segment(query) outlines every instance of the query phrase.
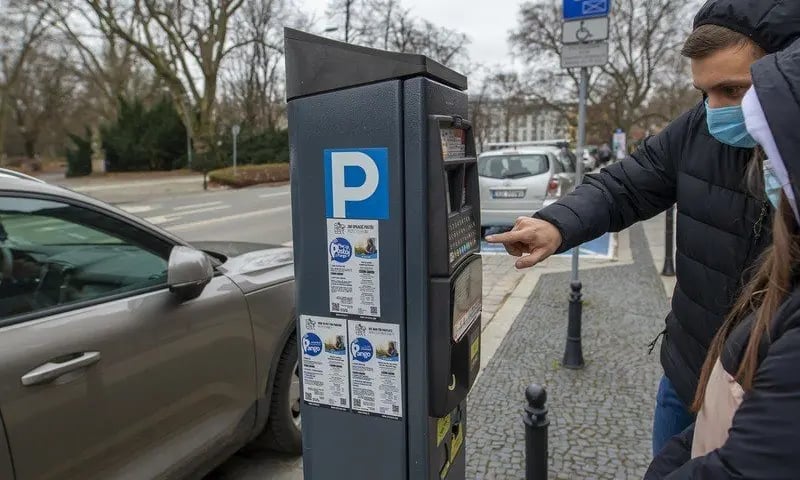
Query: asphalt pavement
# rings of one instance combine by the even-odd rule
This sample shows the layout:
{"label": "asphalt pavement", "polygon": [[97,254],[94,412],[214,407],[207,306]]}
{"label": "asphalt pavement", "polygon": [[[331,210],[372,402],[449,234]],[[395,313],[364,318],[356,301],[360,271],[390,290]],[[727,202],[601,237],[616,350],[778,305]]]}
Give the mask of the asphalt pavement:
{"label": "asphalt pavement", "polygon": [[[258,187],[236,190],[221,189],[202,191],[202,183],[196,185],[195,178],[183,179],[172,179],[163,185],[158,182],[131,182],[119,184],[70,186],[70,188],[113,204],[127,212],[142,218],[189,241],[245,241],[280,245],[292,241],[290,194],[289,185],[273,187]],[[174,191],[182,187],[179,194]]]}

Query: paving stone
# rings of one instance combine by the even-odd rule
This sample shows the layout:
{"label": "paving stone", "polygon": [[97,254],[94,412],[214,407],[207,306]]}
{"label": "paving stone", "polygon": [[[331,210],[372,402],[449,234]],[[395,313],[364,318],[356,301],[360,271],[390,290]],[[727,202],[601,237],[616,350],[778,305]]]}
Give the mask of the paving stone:
{"label": "paving stone", "polygon": [[[653,265],[641,226],[631,228],[630,239],[634,264],[581,271],[584,298],[583,321],[583,351],[586,364],[584,370],[574,371],[561,368],[567,322],[569,273],[551,274],[542,277],[495,355],[488,364],[469,397],[470,427],[467,440],[467,478],[471,480],[524,479],[524,433],[521,414],[524,403],[524,389],[530,382],[542,383],[547,389],[551,424],[549,432],[550,479],[640,479],[651,459],[651,431],[654,399],[661,372],[657,352],[647,355],[647,345],[661,330],[668,307],[662,283]],[[499,275],[519,275],[507,257],[485,257],[484,286]]]}

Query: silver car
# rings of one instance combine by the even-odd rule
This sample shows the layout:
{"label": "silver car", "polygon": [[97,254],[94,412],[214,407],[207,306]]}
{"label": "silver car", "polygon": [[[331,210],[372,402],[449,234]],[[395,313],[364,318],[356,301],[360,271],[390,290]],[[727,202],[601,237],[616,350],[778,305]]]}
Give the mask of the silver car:
{"label": "silver car", "polygon": [[0,171],[0,479],[169,479],[201,476],[247,443],[299,454],[301,450],[297,351],[294,304],[293,258],[291,249],[244,243],[188,243],[103,202],[16,174]]}
{"label": "silver car", "polygon": [[482,153],[478,159],[478,168],[481,202],[481,219],[483,234],[489,227],[507,227],[513,225],[519,216],[529,216],[571,190],[575,181],[576,156],[568,149],[557,145],[534,145],[499,149]]}

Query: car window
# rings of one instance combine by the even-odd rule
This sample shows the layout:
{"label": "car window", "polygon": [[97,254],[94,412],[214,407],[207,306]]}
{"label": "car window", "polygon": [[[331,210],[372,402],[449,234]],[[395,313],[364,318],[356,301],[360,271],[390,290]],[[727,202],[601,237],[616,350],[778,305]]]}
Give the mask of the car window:
{"label": "car window", "polygon": [[566,149],[561,149],[557,155],[560,162],[564,168],[566,172],[573,173],[576,171],[576,156],[570,152]]}
{"label": "car window", "polygon": [[150,239],[142,241],[143,232],[124,222],[90,209],[55,201],[26,198],[0,197],[0,320],[138,291],[166,285],[168,258],[165,242]]}
{"label": "car window", "polygon": [[520,178],[547,173],[549,169],[549,164],[547,155],[543,154],[521,154],[517,155],[511,155],[489,156],[480,158],[478,168],[480,176],[501,179],[505,179]]}
{"label": "car window", "polygon": [[554,173],[558,174],[560,173],[564,173],[565,171],[564,165],[557,159],[556,159],[555,155],[551,155],[551,162],[553,163],[553,167]]}

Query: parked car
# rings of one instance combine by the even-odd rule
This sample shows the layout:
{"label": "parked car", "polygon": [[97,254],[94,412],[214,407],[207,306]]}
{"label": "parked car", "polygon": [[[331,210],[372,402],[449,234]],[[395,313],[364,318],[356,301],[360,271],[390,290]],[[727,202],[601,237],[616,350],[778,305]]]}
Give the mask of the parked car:
{"label": "parked car", "polygon": [[505,227],[513,225],[519,216],[529,216],[571,190],[575,182],[576,156],[564,146],[552,145],[533,145],[483,152],[478,159],[478,167],[481,201],[481,225],[483,235],[490,227]]}
{"label": "parked car", "polygon": [[202,476],[246,444],[299,454],[301,450],[300,399],[294,305],[293,257],[291,249],[250,243],[189,243],[103,202],[8,171],[0,171],[0,479],[171,479]]}

